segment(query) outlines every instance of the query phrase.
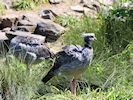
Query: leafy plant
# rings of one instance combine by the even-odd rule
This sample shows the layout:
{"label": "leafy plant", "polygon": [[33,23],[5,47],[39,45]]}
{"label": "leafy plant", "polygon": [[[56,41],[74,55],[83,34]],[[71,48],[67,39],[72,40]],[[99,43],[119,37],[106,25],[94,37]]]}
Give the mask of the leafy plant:
{"label": "leafy plant", "polygon": [[79,23],[79,19],[73,16],[63,16],[56,18],[55,21],[56,22],[63,26],[67,27],[71,27],[74,26],[78,21]]}
{"label": "leafy plant", "polygon": [[[1,65],[0,66],[0,88],[2,95],[3,93],[4,98],[9,99],[16,100],[20,99],[18,100],[30,100],[34,95],[35,97],[35,91],[37,90],[37,86],[39,85],[41,81],[40,81],[43,74],[45,72],[47,67],[48,67],[50,63],[47,60],[45,63],[45,61],[40,64],[36,66],[32,66],[33,68],[33,72],[31,76],[29,76],[28,72],[27,74],[26,66],[11,55],[6,55],[7,58],[1,58],[0,61]],[[45,71],[44,70],[45,68]]]}
{"label": "leafy plant", "polygon": [[5,10],[5,7],[1,1],[0,3],[0,14],[4,14]]}
{"label": "leafy plant", "polygon": [[34,8],[40,4],[45,3],[49,2],[47,1],[49,0],[19,0],[15,2],[14,3],[14,7],[15,9],[26,10],[30,10]]}
{"label": "leafy plant", "polygon": [[36,4],[48,3],[50,1],[48,0],[34,0],[32,1]]}
{"label": "leafy plant", "polygon": [[35,3],[31,0],[19,0],[14,3],[14,8],[24,10],[30,10],[34,8],[35,7]]}
{"label": "leafy plant", "polygon": [[112,52],[113,53],[115,54],[122,51],[133,39],[133,25],[132,27],[133,19],[133,13],[132,15],[133,10],[132,8],[128,8],[118,7],[119,8],[115,8],[108,11],[106,15],[103,15],[103,20],[106,20],[103,23],[103,25],[105,30],[106,31],[102,34],[105,35],[107,42]]}

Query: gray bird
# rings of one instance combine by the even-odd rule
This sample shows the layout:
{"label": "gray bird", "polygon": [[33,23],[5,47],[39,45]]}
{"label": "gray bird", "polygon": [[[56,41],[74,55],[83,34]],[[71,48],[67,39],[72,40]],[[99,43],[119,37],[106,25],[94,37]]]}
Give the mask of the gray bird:
{"label": "gray bird", "polygon": [[38,38],[26,36],[17,36],[13,38],[10,43],[10,52],[11,52],[20,60],[27,65],[28,69],[30,72],[30,74],[32,70],[31,65],[34,64],[38,63],[44,60],[45,59],[49,58],[54,56],[54,52],[53,54],[48,47],[47,48],[46,44],[42,43],[44,42],[38,39]]}
{"label": "gray bird", "polygon": [[42,82],[47,83],[52,77],[56,75],[60,75],[62,74],[71,79],[70,82],[70,87],[72,94],[76,95],[76,81],[79,77],[80,79],[81,74],[87,69],[89,64],[91,63],[93,56],[93,49],[91,45],[92,43],[96,38],[94,33],[86,33],[82,34],[82,35],[84,39],[84,47],[82,47],[78,45],[73,45],[65,46],[62,51],[61,51],[56,54],[56,58],[54,63],[52,67],[45,77],[43,77]]}

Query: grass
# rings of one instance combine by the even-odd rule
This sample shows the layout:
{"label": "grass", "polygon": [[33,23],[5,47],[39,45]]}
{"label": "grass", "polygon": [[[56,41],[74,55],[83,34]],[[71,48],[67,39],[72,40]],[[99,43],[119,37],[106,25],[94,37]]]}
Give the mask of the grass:
{"label": "grass", "polygon": [[34,8],[35,8],[35,3],[31,0],[18,0],[20,1],[16,1],[14,4],[14,8],[16,9],[25,10],[30,10]]}
{"label": "grass", "polygon": [[[107,32],[107,26],[106,28],[107,23],[105,23],[105,19],[103,17],[99,17],[99,18],[94,20],[94,19],[87,17],[83,17],[79,19],[78,19],[74,17],[71,16],[67,17],[61,17],[55,20],[55,21],[68,28],[66,32],[63,36],[64,44],[79,44],[83,45],[83,41],[81,38],[80,33],[85,32],[91,32],[96,33],[97,41],[93,42],[94,52],[94,59],[91,66],[89,66],[88,70],[84,73],[82,79],[84,84],[86,82],[89,86],[85,86],[82,84],[84,88],[82,90],[78,88],[78,92],[76,97],[72,96],[68,88],[68,80],[66,80],[60,77],[56,77],[52,79],[49,83],[45,85],[41,83],[41,79],[46,73],[49,69],[51,64],[49,60],[33,66],[33,72],[31,76],[29,76],[26,70],[26,66],[13,57],[12,55],[8,54],[4,57],[5,61],[3,59],[0,59],[0,91],[5,90],[5,93],[8,93],[7,98],[8,96],[14,100],[70,100],[132,100],[133,98],[133,83],[132,79],[133,73],[132,68],[133,70],[133,41],[129,41],[126,46],[124,43],[124,49],[123,47],[121,51],[114,53],[113,49],[111,49],[107,39],[107,34],[104,34]],[[113,26],[113,30],[114,31],[120,28],[121,23],[116,23],[116,25],[111,23],[112,27],[108,30],[110,33]],[[127,35],[123,35],[122,39],[128,39],[124,36],[128,36],[129,33],[131,37],[132,30],[129,30],[127,34],[127,30],[119,30],[121,31]],[[99,88],[92,90],[91,89],[91,85],[93,84],[98,86]],[[115,38],[118,38],[118,35],[114,35]],[[132,25],[130,22],[128,28]],[[113,47],[117,49],[114,45],[117,43],[114,43]],[[115,29],[114,26],[118,25]],[[124,24],[126,22],[123,22],[123,26]]]}
{"label": "grass", "polygon": [[[37,91],[37,86],[41,83],[40,78],[44,73],[45,71],[46,73],[46,68],[47,68],[49,64],[46,64],[49,62],[45,62],[45,61],[41,63],[41,67],[40,64],[36,66],[33,66],[33,72],[31,76],[29,76],[28,72],[27,74],[27,69],[25,65],[24,64],[20,62],[15,58],[11,55],[8,55],[6,59],[2,60],[1,58],[0,73],[0,84],[1,82],[0,91],[1,89],[6,93],[8,93],[9,97],[13,100],[28,100],[33,97],[33,94],[34,96],[36,92],[34,91]],[[37,77],[34,77],[35,76]]]}
{"label": "grass", "polygon": [[76,24],[79,20],[77,17],[71,16],[61,16],[57,18],[56,17],[55,22],[56,22],[65,27],[71,27]]}
{"label": "grass", "polygon": [[0,4],[0,16],[2,13],[3,15],[5,11],[5,7],[1,1]]}
{"label": "grass", "polygon": [[103,22],[103,27],[105,27],[105,33],[102,34],[105,35],[106,39],[106,41],[108,44],[108,45],[113,52],[114,54],[122,51],[127,45],[128,44],[132,41],[133,37],[133,33],[132,29],[133,29],[132,25],[133,21],[133,13],[132,15],[133,8],[124,8],[118,7],[120,8],[116,8],[109,10],[107,14],[103,16],[104,24]]}
{"label": "grass", "polygon": [[48,3],[48,0],[18,0],[14,2],[13,7],[18,10],[31,10],[40,5],[40,4],[47,3]]}

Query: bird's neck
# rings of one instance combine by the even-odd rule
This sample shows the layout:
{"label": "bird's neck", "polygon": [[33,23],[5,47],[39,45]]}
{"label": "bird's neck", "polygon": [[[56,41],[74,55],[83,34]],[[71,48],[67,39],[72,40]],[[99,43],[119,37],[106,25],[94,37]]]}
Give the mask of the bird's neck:
{"label": "bird's neck", "polygon": [[85,47],[91,49],[92,48],[91,43],[90,41],[89,43],[85,43],[84,46]]}

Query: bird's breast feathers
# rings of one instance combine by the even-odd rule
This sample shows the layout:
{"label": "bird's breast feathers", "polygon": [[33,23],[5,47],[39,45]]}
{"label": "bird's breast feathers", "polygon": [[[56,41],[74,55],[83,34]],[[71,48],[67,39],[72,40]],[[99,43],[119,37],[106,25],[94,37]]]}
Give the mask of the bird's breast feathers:
{"label": "bird's breast feathers", "polygon": [[93,49],[91,48],[92,49],[88,48],[82,47],[78,45],[69,45],[71,46],[67,46],[63,48],[63,49],[67,55],[69,55],[74,58],[77,59],[82,62],[86,62],[91,60],[93,56]]}
{"label": "bird's breast feathers", "polygon": [[91,61],[93,56],[93,49],[86,48],[79,46],[70,45],[70,46],[65,47],[63,51],[65,53],[62,53],[60,57],[59,57],[61,61],[60,68],[62,70],[72,70],[79,69],[79,71],[81,67],[81,69],[83,68],[87,68]]}

